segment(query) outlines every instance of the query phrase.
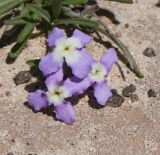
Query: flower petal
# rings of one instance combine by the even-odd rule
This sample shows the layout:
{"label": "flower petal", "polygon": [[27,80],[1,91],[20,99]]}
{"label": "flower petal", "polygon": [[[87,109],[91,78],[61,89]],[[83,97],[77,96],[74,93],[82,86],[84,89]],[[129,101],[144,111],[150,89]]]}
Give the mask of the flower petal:
{"label": "flower petal", "polygon": [[94,87],[94,96],[96,97],[97,101],[99,104],[104,106],[104,104],[105,106],[107,101],[112,95],[112,93],[109,87],[108,87],[106,82],[102,82],[100,83],[96,83]]}
{"label": "flower petal", "polygon": [[86,50],[85,48],[80,51],[80,52],[78,51],[76,51],[80,53],[79,54],[79,59],[75,59],[75,61],[68,61],[66,60],[68,66],[72,69],[72,73],[77,77],[81,79],[86,77],[91,70],[92,68],[92,64],[93,60],[91,56]]}
{"label": "flower petal", "polygon": [[72,106],[70,102],[64,102],[66,103],[59,104],[55,106],[56,116],[57,119],[62,121],[69,125],[73,124],[75,121],[75,113]]}
{"label": "flower petal", "polygon": [[39,69],[42,71],[45,76],[53,73],[60,69],[61,66],[60,63],[59,63],[56,61],[55,61],[53,56],[51,52],[48,53],[48,54],[41,58],[39,65]]}
{"label": "flower petal", "polygon": [[73,37],[75,37],[79,39],[81,43],[81,48],[85,46],[87,44],[93,40],[93,37],[90,36],[84,33],[77,29],[75,29],[73,33]]}
{"label": "flower petal", "polygon": [[90,79],[88,77],[84,79],[80,79],[76,77],[72,77],[67,79],[64,81],[64,87],[66,87],[68,89],[70,96],[75,95],[83,94],[88,88],[89,87],[90,87],[92,83]]}
{"label": "flower petal", "polygon": [[45,83],[48,89],[50,88],[48,87],[53,87],[51,86],[56,85],[60,83],[63,79],[63,70],[61,67],[59,70],[46,78]]}
{"label": "flower petal", "polygon": [[111,67],[112,69],[113,64],[118,62],[118,59],[117,54],[114,48],[111,48],[107,50],[101,58],[100,62],[106,67],[108,73],[109,71],[110,73]]}
{"label": "flower petal", "polygon": [[42,109],[42,108],[46,108],[48,106],[48,102],[44,92],[42,90],[38,90],[35,92],[33,92],[29,94],[28,99],[29,105],[36,111],[38,111]]}
{"label": "flower petal", "polygon": [[65,35],[62,31],[62,30],[56,27],[54,28],[53,29],[51,33],[50,33],[48,37],[47,42],[49,46],[55,46],[55,44],[58,38],[59,39],[65,37]]}

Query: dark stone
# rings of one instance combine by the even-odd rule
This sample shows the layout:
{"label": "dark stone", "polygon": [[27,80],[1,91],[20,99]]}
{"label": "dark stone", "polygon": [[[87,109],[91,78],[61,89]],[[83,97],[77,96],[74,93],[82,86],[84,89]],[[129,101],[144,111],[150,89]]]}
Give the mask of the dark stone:
{"label": "dark stone", "polygon": [[5,92],[6,96],[10,96],[11,94],[11,92],[7,91]]}
{"label": "dark stone", "polygon": [[9,153],[6,154],[8,155],[14,155],[14,153],[13,152],[9,152]]}
{"label": "dark stone", "polygon": [[31,75],[29,71],[21,71],[15,76],[14,80],[16,84],[17,85],[26,83],[30,81],[31,77]]}
{"label": "dark stone", "polygon": [[129,23],[125,24],[125,28],[129,28],[129,24],[127,24]]}
{"label": "dark stone", "polygon": [[153,48],[146,48],[143,53],[144,55],[148,57],[152,57],[156,56],[156,55]]}
{"label": "dark stone", "polygon": [[13,143],[15,143],[15,139],[14,138],[10,141]]}
{"label": "dark stone", "polygon": [[122,91],[123,96],[128,97],[130,97],[133,92],[135,92],[136,88],[136,86],[132,84],[128,85],[130,86],[125,87]]}
{"label": "dark stone", "polygon": [[115,108],[118,107],[120,107],[124,101],[124,98],[116,92],[118,91],[114,89],[112,91],[113,96],[110,98],[109,99],[107,105]]}
{"label": "dark stone", "polygon": [[30,145],[28,141],[26,144],[26,145]]}
{"label": "dark stone", "polygon": [[153,89],[149,89],[148,91],[148,95],[149,99],[151,97],[156,97],[157,95],[157,94]]}

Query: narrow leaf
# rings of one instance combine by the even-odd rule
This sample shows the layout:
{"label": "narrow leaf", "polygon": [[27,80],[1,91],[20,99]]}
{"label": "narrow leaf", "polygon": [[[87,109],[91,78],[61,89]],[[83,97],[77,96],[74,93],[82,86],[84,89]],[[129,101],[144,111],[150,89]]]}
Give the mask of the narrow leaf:
{"label": "narrow leaf", "polygon": [[36,5],[37,4],[27,4],[27,8],[34,13],[35,13],[46,20],[49,24],[51,20],[50,14],[42,8],[41,7]]}
{"label": "narrow leaf", "polygon": [[52,6],[53,18],[58,18],[61,12],[62,0],[52,0]]}
{"label": "narrow leaf", "polygon": [[24,42],[20,43],[16,43],[11,50],[11,51],[8,56],[10,57],[8,58],[15,59],[18,57],[18,56],[22,51],[26,45],[28,40],[29,39],[31,34],[26,38],[26,40]]}
{"label": "narrow leaf", "polygon": [[109,0],[107,1],[112,1],[124,3],[132,4],[133,2],[133,0]]}
{"label": "narrow leaf", "polygon": [[17,43],[21,43],[25,41],[27,37],[31,34],[35,25],[36,24],[30,23],[26,24],[25,26],[20,33],[17,38]]}
{"label": "narrow leaf", "polygon": [[8,20],[6,20],[4,22],[4,24],[9,25],[16,25],[27,24],[28,22],[23,19],[21,19],[23,18],[19,16]]}
{"label": "narrow leaf", "polygon": [[80,25],[89,27],[96,28],[99,24],[97,22],[86,19],[80,18],[68,18],[70,19],[66,19],[56,20],[54,21],[55,25],[58,24],[67,24]]}
{"label": "narrow leaf", "polygon": [[87,0],[64,0],[63,3],[63,4],[68,5],[73,4],[74,5],[83,4],[87,2]]}
{"label": "narrow leaf", "polygon": [[41,59],[34,59],[30,60],[26,61],[26,62],[29,66],[34,67],[38,65],[40,60]]}
{"label": "narrow leaf", "polygon": [[4,13],[17,6],[18,5],[19,5],[24,2],[29,1],[27,0],[5,0],[1,2],[0,3],[0,15]]}

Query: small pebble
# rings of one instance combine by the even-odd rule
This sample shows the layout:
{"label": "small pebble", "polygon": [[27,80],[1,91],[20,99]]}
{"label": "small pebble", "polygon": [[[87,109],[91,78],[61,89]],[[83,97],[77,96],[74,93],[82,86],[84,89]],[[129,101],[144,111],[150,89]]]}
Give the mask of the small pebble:
{"label": "small pebble", "polygon": [[148,95],[149,99],[151,97],[156,97],[157,95],[157,94],[153,89],[149,89],[148,91]]}
{"label": "small pebble", "polygon": [[30,75],[29,71],[21,71],[15,76],[14,80],[16,84],[17,85],[26,83],[30,81],[31,79],[31,73]]}
{"label": "small pebble", "polygon": [[11,92],[7,91],[5,93],[6,96],[10,96],[11,94]]}
{"label": "small pebble", "polygon": [[136,94],[131,94],[130,98],[132,103],[138,101],[139,99],[138,95]]}
{"label": "small pebble", "polygon": [[126,27],[124,28],[129,28],[129,24],[128,23],[124,25]]}
{"label": "small pebble", "polygon": [[13,143],[15,143],[15,139],[14,138],[10,141]]}
{"label": "small pebble", "polygon": [[120,107],[124,101],[124,99],[121,95],[120,96],[114,88],[112,91],[113,96],[108,100],[108,104],[107,105],[115,108],[118,107]]}
{"label": "small pebble", "polygon": [[128,97],[129,97],[133,94],[132,93],[136,91],[136,86],[132,84],[128,85],[130,86],[125,87],[122,91],[123,96]]}
{"label": "small pebble", "polygon": [[156,55],[153,48],[146,48],[143,53],[144,55],[148,57],[152,57],[156,56]]}
{"label": "small pebble", "polygon": [[9,153],[6,154],[8,155],[14,155],[14,153],[13,152],[9,152]]}

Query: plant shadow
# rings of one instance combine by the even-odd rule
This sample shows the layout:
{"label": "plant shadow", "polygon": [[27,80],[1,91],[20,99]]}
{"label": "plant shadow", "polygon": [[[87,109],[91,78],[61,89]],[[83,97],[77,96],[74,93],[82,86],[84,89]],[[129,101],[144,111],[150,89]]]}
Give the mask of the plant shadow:
{"label": "plant shadow", "polygon": [[99,9],[100,10],[96,11],[96,15],[100,16],[104,16],[110,19],[112,23],[116,25],[120,24],[120,23],[116,18],[114,13],[108,10],[103,8],[99,8]]}
{"label": "plant shadow", "polygon": [[27,101],[23,103],[26,107],[32,110],[32,112],[36,113],[40,112],[43,113],[43,114],[53,118],[55,120],[57,120],[55,116],[54,107],[50,106],[51,107],[44,108],[39,111],[35,111],[29,104]]}

